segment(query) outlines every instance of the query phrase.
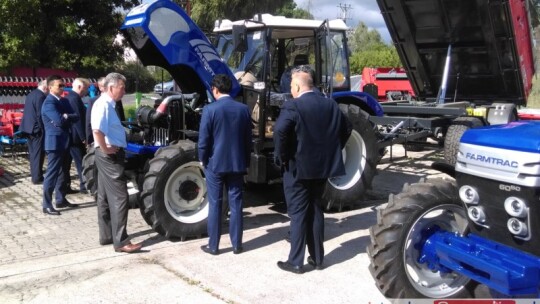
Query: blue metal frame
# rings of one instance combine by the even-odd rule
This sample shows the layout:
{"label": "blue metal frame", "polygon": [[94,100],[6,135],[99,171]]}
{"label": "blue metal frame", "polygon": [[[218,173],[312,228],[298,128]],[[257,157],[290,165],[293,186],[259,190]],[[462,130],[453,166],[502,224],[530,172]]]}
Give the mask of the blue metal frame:
{"label": "blue metal frame", "polygon": [[234,97],[240,92],[240,85],[227,65],[223,62],[215,49],[201,30],[185,12],[183,9],[172,1],[156,1],[151,3],[142,4],[132,9],[126,17],[121,29],[136,28],[140,27],[167,61],[170,66],[179,65],[186,65],[196,72],[206,88],[208,92],[211,92],[211,81],[216,74],[227,74],[233,81],[233,86],[230,95]]}
{"label": "blue metal frame", "polygon": [[463,135],[460,142],[482,146],[516,151],[538,153],[540,152],[540,121],[516,121],[508,124],[487,126],[485,127],[475,128],[467,130]]}
{"label": "blue metal frame", "polygon": [[540,258],[496,242],[485,239],[474,234],[470,234],[464,237],[456,233],[435,229],[433,231],[427,232],[423,241],[419,243],[423,245],[419,259],[419,263],[425,263],[431,270],[445,272],[455,271],[500,292],[510,296],[521,295],[536,295],[540,297]]}
{"label": "blue metal frame", "polygon": [[155,146],[141,145],[132,143],[128,143],[126,149],[126,156],[129,157],[133,155],[154,155],[161,146]]}

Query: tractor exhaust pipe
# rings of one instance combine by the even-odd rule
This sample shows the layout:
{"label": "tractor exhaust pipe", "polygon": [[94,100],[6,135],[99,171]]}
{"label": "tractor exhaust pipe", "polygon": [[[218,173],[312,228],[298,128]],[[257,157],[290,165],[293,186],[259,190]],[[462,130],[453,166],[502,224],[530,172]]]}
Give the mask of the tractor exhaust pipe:
{"label": "tractor exhaust pipe", "polygon": [[452,48],[451,43],[448,47],[445,65],[443,73],[443,77],[439,91],[437,97],[437,101],[439,104],[443,104],[445,99],[447,86],[448,76],[450,67],[451,55],[451,50]]}

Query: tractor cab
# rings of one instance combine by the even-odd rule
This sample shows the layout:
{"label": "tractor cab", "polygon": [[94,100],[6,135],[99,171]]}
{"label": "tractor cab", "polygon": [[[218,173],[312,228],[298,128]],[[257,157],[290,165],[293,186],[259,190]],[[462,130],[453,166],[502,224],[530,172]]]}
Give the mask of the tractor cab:
{"label": "tractor cab", "polygon": [[241,84],[249,86],[262,82],[272,93],[290,94],[290,77],[291,69],[296,66],[308,65],[314,73],[315,85],[323,92],[329,94],[333,92],[350,90],[350,83],[348,59],[348,50],[346,46],[346,24],[341,20],[322,21],[289,18],[267,14],[259,14],[248,20],[233,21],[229,20],[217,20],[213,31],[217,35],[215,44],[217,51],[224,61],[233,72]]}

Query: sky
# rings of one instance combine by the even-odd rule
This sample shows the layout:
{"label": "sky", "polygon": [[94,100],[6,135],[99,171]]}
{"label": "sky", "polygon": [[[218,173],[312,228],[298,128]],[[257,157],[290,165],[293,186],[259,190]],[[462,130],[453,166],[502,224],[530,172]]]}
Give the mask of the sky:
{"label": "sky", "polygon": [[348,0],[343,1],[339,0],[294,0],[298,7],[308,10],[317,19],[332,19],[341,18],[343,10],[338,6],[346,7],[347,8],[346,24],[352,28],[356,28],[360,21],[364,22],[370,29],[375,29],[378,31],[385,42],[389,43],[391,39],[383,18],[378,7],[376,0],[358,0],[354,1]]}
{"label": "sky", "polygon": [[[340,4],[344,7],[349,7],[346,23],[350,28],[356,28],[360,21],[364,22],[369,28],[378,30],[381,36],[386,43],[390,43],[391,39],[377,4],[376,0],[358,0],[354,1],[348,0],[340,1],[342,0],[294,0],[298,7],[308,10],[317,19],[323,20],[340,18],[342,10],[338,7]],[[150,0],[144,0],[144,2],[148,2]]]}

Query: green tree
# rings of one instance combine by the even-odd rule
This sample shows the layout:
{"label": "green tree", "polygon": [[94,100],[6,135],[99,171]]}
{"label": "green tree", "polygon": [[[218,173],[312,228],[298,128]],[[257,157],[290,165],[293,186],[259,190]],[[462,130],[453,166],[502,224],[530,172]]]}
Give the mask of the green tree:
{"label": "green tree", "polygon": [[290,3],[285,3],[285,5],[277,10],[276,14],[290,18],[307,19],[314,19],[313,15],[311,13],[304,9],[300,8],[297,7],[296,3],[292,2],[288,2]]}
{"label": "green tree", "polygon": [[121,45],[113,43],[118,33],[118,29],[122,23],[124,12],[140,2],[138,0],[19,0],[0,0],[0,70],[7,70],[15,66],[60,68],[77,71],[88,76],[98,76],[122,60],[123,49]]}
{"label": "green tree", "polygon": [[142,65],[139,61],[129,61],[118,66],[117,68],[118,72],[122,74],[126,77],[127,81],[126,86],[126,92],[131,93],[135,92],[138,89],[139,92],[151,92],[156,82],[152,75],[147,68]]}
{"label": "green tree", "polygon": [[352,35],[349,38],[349,47],[352,53],[360,52],[378,47],[384,43],[378,31],[374,29],[369,29],[364,22],[359,22],[359,23]]}
{"label": "green tree", "polygon": [[209,32],[213,29],[215,21],[219,19],[228,19],[233,20],[254,18],[252,17],[259,13],[267,13],[274,14],[281,8],[288,4],[293,3],[293,0],[193,0],[191,3],[191,8],[192,18],[203,31]]}
{"label": "green tree", "polygon": [[359,52],[353,53],[350,59],[350,68],[352,74],[361,74],[364,67],[402,67],[402,64],[397,54],[395,47],[390,45],[382,44],[374,45],[369,49]]}

